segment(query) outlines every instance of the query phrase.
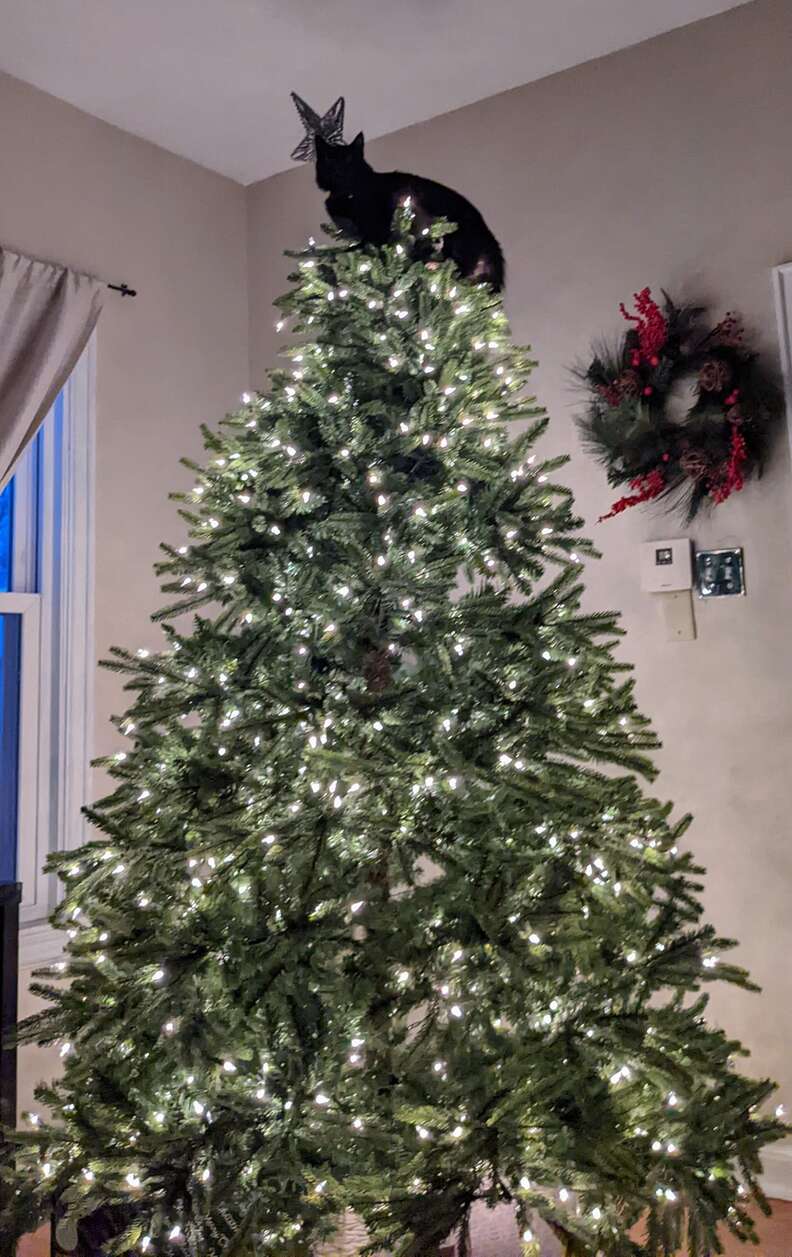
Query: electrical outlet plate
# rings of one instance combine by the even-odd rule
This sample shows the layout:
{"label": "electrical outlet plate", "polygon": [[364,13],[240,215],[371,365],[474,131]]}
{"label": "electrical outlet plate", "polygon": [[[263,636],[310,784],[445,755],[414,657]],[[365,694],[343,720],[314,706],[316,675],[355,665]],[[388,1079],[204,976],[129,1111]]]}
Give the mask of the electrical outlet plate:
{"label": "electrical outlet plate", "polygon": [[696,585],[699,598],[703,599],[734,596],[744,596],[746,592],[745,584],[743,552],[741,548],[726,548],[722,549],[697,551],[695,556],[696,572]]}

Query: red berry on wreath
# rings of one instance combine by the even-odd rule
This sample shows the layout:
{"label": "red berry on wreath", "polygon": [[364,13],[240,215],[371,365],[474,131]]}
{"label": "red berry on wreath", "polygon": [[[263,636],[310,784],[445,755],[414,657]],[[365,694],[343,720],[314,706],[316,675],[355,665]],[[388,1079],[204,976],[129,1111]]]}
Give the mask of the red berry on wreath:
{"label": "red berry on wreath", "polygon": [[647,397],[652,395],[654,390],[651,386],[646,386],[643,390],[643,395]]}
{"label": "red berry on wreath", "polygon": [[637,350],[633,350],[631,357],[632,366],[635,367],[639,366],[641,361],[641,353]]}
{"label": "red berry on wreath", "polygon": [[666,452],[662,456],[662,461],[666,463],[670,462],[670,454]]}
{"label": "red berry on wreath", "polygon": [[659,357],[657,355],[653,355],[650,359],[650,365],[655,368],[659,365],[660,361]]}

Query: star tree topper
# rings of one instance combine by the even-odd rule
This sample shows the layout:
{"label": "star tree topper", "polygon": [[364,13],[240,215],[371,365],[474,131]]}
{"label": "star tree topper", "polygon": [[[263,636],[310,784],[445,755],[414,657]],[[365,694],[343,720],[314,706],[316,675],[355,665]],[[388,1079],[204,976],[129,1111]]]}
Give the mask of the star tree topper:
{"label": "star tree topper", "polygon": [[299,114],[306,131],[306,135],[292,152],[291,159],[297,161],[313,161],[315,157],[315,135],[321,135],[328,143],[343,144],[343,134],[345,102],[343,96],[339,97],[323,116],[319,116],[300,96],[292,92],[291,97]]}

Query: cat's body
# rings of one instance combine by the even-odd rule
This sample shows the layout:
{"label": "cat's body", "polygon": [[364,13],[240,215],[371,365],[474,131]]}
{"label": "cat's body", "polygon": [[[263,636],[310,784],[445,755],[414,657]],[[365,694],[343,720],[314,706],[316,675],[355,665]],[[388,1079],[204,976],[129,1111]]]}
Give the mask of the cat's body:
{"label": "cat's body", "polygon": [[435,181],[401,171],[377,172],[365,160],[362,132],[348,145],[331,144],[316,135],[316,177],[318,186],[328,193],[326,208],[333,222],[344,233],[365,243],[381,245],[390,240],[394,215],[400,203],[409,197],[416,216],[416,227],[420,230],[442,217],[458,228],[442,238],[442,255],[454,261],[463,277],[488,283],[496,292],[503,288],[505,277],[505,264],[501,248],[479,211],[461,194]]}

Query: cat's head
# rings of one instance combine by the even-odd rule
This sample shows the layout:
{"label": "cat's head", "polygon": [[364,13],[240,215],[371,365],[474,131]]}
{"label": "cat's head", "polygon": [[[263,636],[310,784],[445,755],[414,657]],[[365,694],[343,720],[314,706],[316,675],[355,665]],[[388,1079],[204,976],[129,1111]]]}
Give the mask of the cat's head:
{"label": "cat's head", "polygon": [[315,135],[316,167],[316,178],[318,186],[325,191],[334,192],[352,192],[358,184],[362,174],[371,170],[364,156],[364,135],[360,131],[349,144],[332,144],[319,135]]}

